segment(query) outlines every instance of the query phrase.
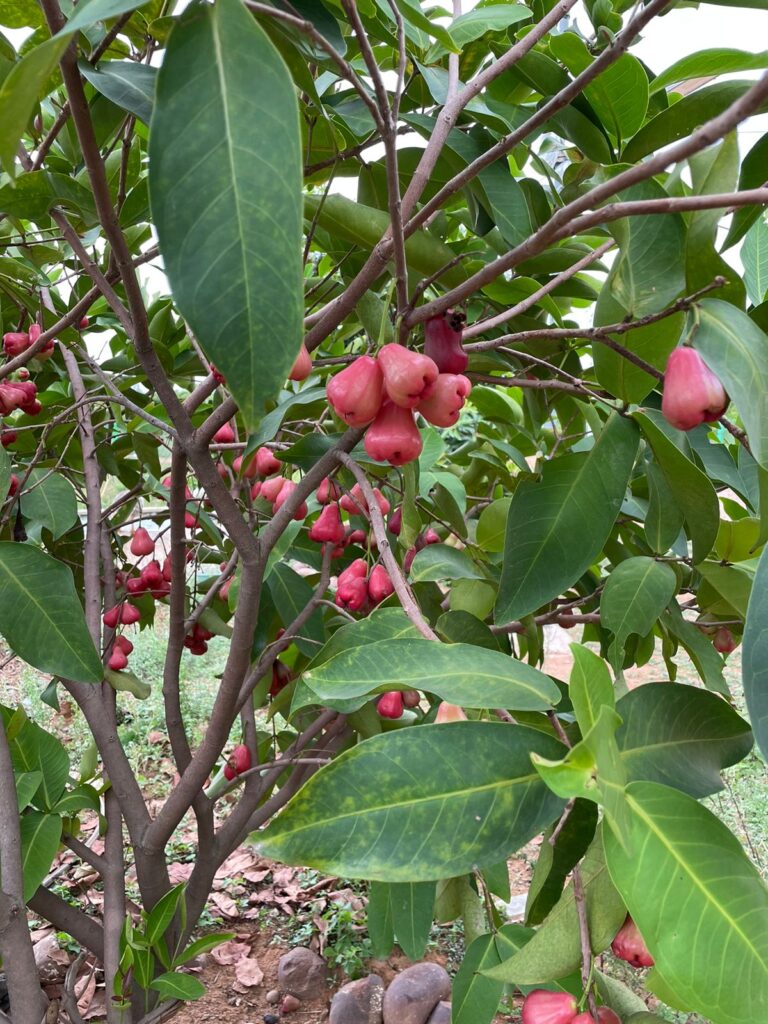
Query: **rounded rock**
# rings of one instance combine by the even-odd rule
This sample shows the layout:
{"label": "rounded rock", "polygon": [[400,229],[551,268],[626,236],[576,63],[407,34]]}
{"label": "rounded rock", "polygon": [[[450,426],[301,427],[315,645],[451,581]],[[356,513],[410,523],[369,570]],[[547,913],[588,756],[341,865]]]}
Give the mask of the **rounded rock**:
{"label": "rounded rock", "polygon": [[428,1019],[427,1024],[451,1024],[451,1018],[452,1010],[450,1001],[440,1001],[437,1005]]}
{"label": "rounded rock", "polygon": [[438,1003],[449,998],[451,987],[450,977],[444,968],[436,964],[426,962],[413,965],[402,972],[393,980],[386,992],[383,1005],[383,1024],[426,1024]]}
{"label": "rounded rock", "polygon": [[327,980],[327,966],[325,960],[315,952],[304,947],[297,947],[280,957],[278,965],[278,985],[282,991],[304,1000],[311,1000],[325,995]]}
{"label": "rounded rock", "polygon": [[384,992],[384,983],[377,975],[371,974],[366,977],[347,983],[334,995],[330,1009],[329,1024],[382,1024]]}

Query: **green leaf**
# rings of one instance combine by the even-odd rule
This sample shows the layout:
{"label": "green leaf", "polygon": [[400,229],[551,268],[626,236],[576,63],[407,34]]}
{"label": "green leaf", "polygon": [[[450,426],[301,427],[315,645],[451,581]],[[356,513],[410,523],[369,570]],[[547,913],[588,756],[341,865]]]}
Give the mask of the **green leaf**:
{"label": "green leaf", "polygon": [[[20,500],[22,515],[29,520],[39,536],[39,529],[44,527],[49,530],[54,539],[58,539],[78,521],[77,500],[73,487],[65,477],[45,469],[34,469],[30,472],[25,491]],[[33,528],[28,527],[27,534],[34,536]]]}
{"label": "green leaf", "polygon": [[741,259],[744,266],[744,278],[749,298],[754,305],[759,305],[764,299],[768,290],[768,226],[763,218],[759,217],[747,232],[741,250]]}
{"label": "green leaf", "polygon": [[[373,250],[387,230],[390,222],[388,213],[356,202],[339,194],[330,194],[325,198],[315,195],[304,196],[305,215],[311,222],[316,216],[318,225],[333,236],[369,251]],[[405,244],[408,266],[423,276],[431,276],[453,260],[456,254],[453,250],[427,231],[420,230],[411,235]],[[468,278],[467,268],[454,266],[441,275],[440,281],[449,287],[454,287]]]}
{"label": "green leaf", "polygon": [[660,614],[672,598],[677,588],[677,577],[669,565],[644,556],[638,556],[619,563],[610,573],[601,596],[600,605],[601,624],[615,635],[611,648],[611,659],[616,670],[621,668],[626,641],[633,633],[643,637],[649,633]]}
{"label": "green leaf", "polygon": [[[629,403],[640,403],[658,384],[657,379],[605,345],[595,341],[592,347],[596,375],[599,383],[617,397]],[[684,313],[679,313],[620,335],[608,336],[659,370],[664,370],[669,355],[678,343],[685,319]],[[621,322],[627,316],[626,311],[611,292],[612,278],[610,274],[600,293],[595,308],[594,319],[595,327]]]}
{"label": "green leaf", "polygon": [[187,1001],[201,998],[205,994],[206,988],[197,978],[190,975],[176,972],[168,972],[158,976],[151,981],[149,987],[158,992],[167,999],[175,999]]}
{"label": "green leaf", "polygon": [[768,338],[749,316],[730,304],[716,299],[705,299],[700,303],[698,327],[693,335],[693,344],[712,371],[716,374],[735,403],[747,431],[753,455],[761,466],[768,469]]}
{"label": "green leaf", "polygon": [[763,552],[759,561],[744,630],[742,656],[742,676],[745,698],[756,741],[764,756],[768,758],[768,546]]}
{"label": "green leaf", "polygon": [[476,542],[484,551],[491,553],[503,551],[507,518],[512,499],[511,497],[505,497],[496,500],[482,510],[477,523]]}
{"label": "green leaf", "polygon": [[[454,19],[449,28],[450,34],[459,50],[489,32],[500,32],[521,21],[530,19],[532,13],[521,4],[501,3],[497,5],[472,10]],[[427,62],[432,63],[436,57],[446,50],[436,46],[428,55]]]}
{"label": "green leaf", "polygon": [[[609,229],[620,246],[620,255],[612,267],[609,282],[611,294],[632,318],[639,318],[660,311],[670,304],[684,289],[686,284],[684,269],[685,243],[685,225],[680,214],[671,213],[654,216],[641,215],[621,219],[610,224]],[[667,199],[667,192],[656,182],[651,180],[633,186],[619,193],[618,199],[623,201]]]}
{"label": "green leaf", "polygon": [[423,548],[413,560],[410,577],[411,583],[430,581],[461,579],[477,579],[482,580],[486,578],[466,552],[457,549],[445,544],[435,544]]}
{"label": "green leaf", "polygon": [[25,27],[38,28],[43,24],[44,18],[39,5],[33,0],[0,0],[0,25],[16,29]]}
{"label": "green leaf", "polygon": [[723,659],[714,649],[710,639],[702,634],[701,630],[683,617],[682,612],[676,602],[671,602],[661,617],[661,625],[681,643],[689,655],[707,688],[730,697],[730,692],[723,676]]}
{"label": "green leaf", "polygon": [[704,87],[684,97],[656,115],[638,132],[625,148],[621,158],[628,163],[636,163],[646,156],[679,139],[686,137],[702,124],[721,113],[742,96],[750,86],[750,82],[730,81]]}
{"label": "green leaf", "polygon": [[[508,983],[531,985],[565,977],[578,967],[581,961],[578,916],[571,884],[531,939],[521,950],[498,966],[487,972],[490,977]],[[600,827],[581,865],[592,951],[596,954],[602,952],[612,940],[625,918],[626,908],[608,873],[602,847]]]}
{"label": "green leaf", "polygon": [[82,0],[77,6],[73,15],[60,31],[60,35],[69,34],[89,27],[97,22],[131,11],[144,5],[148,0]]}
{"label": "green leaf", "polygon": [[17,800],[19,812],[24,811],[31,801],[35,793],[38,789],[43,776],[42,771],[23,771],[15,774],[15,780]]}
{"label": "green leaf", "polygon": [[[648,105],[648,79],[641,63],[634,57],[625,53],[584,88],[584,94],[606,130],[621,144],[637,132],[643,123]],[[593,59],[583,39],[571,31],[551,36],[549,44],[553,54],[565,64],[573,75],[581,74],[593,63]]]}
{"label": "green leaf", "polygon": [[26,173],[14,183],[5,185],[0,190],[0,212],[13,216],[38,221],[47,215],[52,207],[58,206],[75,211],[89,227],[98,220],[92,193],[75,179],[60,173],[41,170]]}
{"label": "green leaf", "polygon": [[556,823],[550,826],[544,834],[527,897],[525,922],[528,926],[540,924],[559,900],[567,878],[576,864],[581,860],[593,838],[598,820],[598,808],[595,802],[577,798],[558,835],[554,847],[550,842]]}
{"label": "green leaf", "polygon": [[466,951],[460,967],[453,981],[452,992],[452,1024],[489,1024],[494,1018],[504,991],[504,983],[488,977],[485,973],[488,969],[497,966],[525,944],[533,934],[532,930],[515,924],[504,926],[492,934],[482,935],[475,939]]}
{"label": "green leaf", "polygon": [[604,834],[606,860],[613,879],[657,964],[647,983],[653,991],[656,980],[689,1010],[697,1011],[716,1024],[748,1024],[761,1019],[768,1004],[768,890],[734,835],[709,811],[687,795],[656,783],[638,782],[627,787],[627,800],[632,842],[632,855],[625,853],[607,830]]}
{"label": "green leaf", "polygon": [[704,78],[728,73],[762,69],[768,67],[768,51],[755,53],[729,48],[711,48],[694,53],[677,61],[650,82],[650,91],[652,95],[671,85],[697,78]]}
{"label": "green leaf", "polygon": [[[501,707],[523,710],[547,710],[560,699],[560,692],[550,677],[529,665],[499,652],[465,644],[443,644],[420,638],[384,640],[343,651],[331,659],[305,672],[304,681],[326,706],[333,707],[339,702],[397,689],[424,689],[446,701],[470,708]],[[357,707],[366,701],[359,699]]]}
{"label": "green leaf", "polygon": [[540,481],[523,481],[514,493],[508,517],[503,567],[495,614],[496,623],[505,623],[528,614],[560,594],[577,580],[599,555],[615,521],[624,498],[638,445],[638,435],[631,422],[613,413],[588,453],[569,454],[545,464]]}
{"label": "green leaf", "polygon": [[18,144],[30,120],[41,93],[59,59],[69,44],[69,37],[56,36],[47,40],[28,52],[22,59],[15,64],[0,87],[0,109],[4,110],[0,124],[0,160],[8,173],[13,177],[15,158]]}
{"label": "green leaf", "polygon": [[89,809],[97,813],[101,810],[99,795],[92,785],[79,785],[62,796],[51,809],[55,813],[65,816],[70,816],[84,809]]}
{"label": "green leaf", "polygon": [[710,553],[716,537],[719,523],[719,503],[712,482],[673,441],[671,437],[679,438],[679,443],[687,447],[685,435],[669,427],[658,412],[650,410],[633,413],[651,447],[667,483],[683,515],[689,536],[692,542],[694,563],[701,561]]}
{"label": "green leaf", "polygon": [[211,950],[217,946],[229,941],[235,937],[235,933],[216,933],[202,936],[192,942],[175,958],[174,966],[180,966]]}
{"label": "green leaf", "polygon": [[[764,171],[768,154],[768,135],[764,135],[744,157],[740,170],[738,187],[739,191],[762,186],[765,181]],[[763,213],[763,207],[755,205],[741,207],[734,212],[726,238],[721,250],[726,250],[738,242],[744,236],[750,225]]]}
{"label": "green leaf", "polygon": [[344,875],[386,881],[425,881],[466,874],[478,863],[490,863],[507,857],[556,817],[564,803],[548,791],[529,764],[530,751],[558,757],[564,749],[551,737],[526,727],[487,722],[459,722],[405,729],[373,737],[346,751],[313,776],[265,831],[251,835],[256,847],[267,856]]}
{"label": "green leaf", "polygon": [[100,683],[104,677],[102,664],[88,632],[82,608],[76,594],[71,569],[31,545],[0,541],[0,631],[14,652],[35,668],[81,682]]}
{"label": "green leaf", "polygon": [[32,897],[48,873],[58,850],[62,828],[62,818],[56,814],[44,814],[38,811],[28,810],[21,816],[20,823],[22,864],[25,902]]}
{"label": "green leaf", "polygon": [[[58,738],[30,720],[25,720],[22,726],[9,737],[9,744],[14,770],[18,772],[41,773],[42,777],[39,786],[33,794],[36,798],[35,802],[42,805],[45,810],[52,810],[63,792],[69,776],[69,758],[66,750]],[[0,710],[7,725],[11,720],[12,714],[11,709],[0,706]]]}
{"label": "green leaf", "polygon": [[149,178],[151,202],[166,272],[179,308],[207,354],[227,380],[248,429],[255,430],[263,414],[265,400],[275,394],[287,376],[301,345],[303,316],[301,175],[302,165],[297,99],[289,72],[267,36],[238,0],[221,0],[215,6],[197,5],[188,8],[173,30],[159,75],[149,144]]}
{"label": "green leaf", "polygon": [[392,910],[390,898],[390,884],[386,882],[372,881],[369,887],[369,895],[366,922],[374,956],[384,958],[390,955],[395,939],[392,918]]}
{"label": "green leaf", "polygon": [[94,68],[85,61],[80,61],[78,65],[83,76],[103,95],[117,105],[135,115],[146,124],[150,123],[153,108],[157,69],[153,67],[133,61],[113,61],[102,62],[98,68]]}
{"label": "green leaf", "polygon": [[158,944],[174,917],[184,893],[185,883],[179,883],[163,895],[148,914],[145,933],[147,941],[150,945]]}
{"label": "green leaf", "polygon": [[397,942],[407,957],[415,961],[421,959],[424,953],[431,929],[436,890],[436,881],[413,882],[390,883],[389,889],[392,923]]}
{"label": "green leaf", "polygon": [[118,692],[127,692],[132,694],[137,700],[147,700],[151,693],[151,685],[138,677],[136,674],[130,671],[117,671],[106,668],[104,671],[104,676],[107,682]]}
{"label": "green leaf", "polygon": [[675,787],[695,798],[700,798],[720,791],[723,787],[720,773],[723,769],[744,759],[752,748],[752,735],[749,725],[721,697],[697,687],[668,683],[656,683],[636,687],[619,701],[616,709],[623,720],[616,737],[628,778],[633,781],[656,782]]}
{"label": "green leaf", "polygon": [[[267,584],[275,606],[285,627],[289,626],[313,596],[314,590],[305,579],[284,563],[278,562],[274,566],[267,580]],[[321,648],[325,641],[325,632],[322,616],[318,608],[300,630],[301,636],[294,641],[301,652],[310,656],[315,655]]]}
{"label": "green leaf", "polygon": [[569,681],[569,694],[582,735],[586,734],[596,722],[602,706],[606,705],[613,708],[615,704],[615,697],[613,684],[606,662],[596,654],[580,644],[571,644],[570,648],[574,659]]}

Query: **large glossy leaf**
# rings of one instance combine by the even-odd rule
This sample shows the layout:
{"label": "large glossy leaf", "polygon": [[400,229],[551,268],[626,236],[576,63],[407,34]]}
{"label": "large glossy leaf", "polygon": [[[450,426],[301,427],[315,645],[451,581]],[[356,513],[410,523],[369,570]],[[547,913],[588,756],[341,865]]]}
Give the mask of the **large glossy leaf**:
{"label": "large glossy leaf", "polygon": [[[369,250],[373,249],[389,227],[389,215],[383,210],[379,210],[355,202],[340,194],[331,194],[324,198],[310,195],[304,197],[305,214],[311,220],[317,217],[317,223],[334,237]],[[456,257],[454,251],[434,236],[425,231],[417,231],[406,242],[406,254],[409,266],[425,276],[433,275]],[[441,274],[440,281],[451,287],[458,285],[468,277],[467,271],[461,267],[454,267]]]}
{"label": "large glossy leaf", "polygon": [[593,838],[598,822],[598,808],[595,802],[577,799],[561,828],[553,846],[551,839],[558,822],[550,826],[544,834],[528,892],[526,905],[525,924],[538,925],[544,920],[560,898],[566,881],[573,868],[585,854]]}
{"label": "large glossy leaf", "polygon": [[[640,403],[658,384],[658,380],[606,345],[596,341],[592,347],[596,375],[600,384],[616,396],[627,402]],[[669,355],[678,342],[685,319],[684,314],[679,313],[620,335],[610,336],[617,342],[659,370],[663,370]],[[620,322],[627,316],[626,311],[612,292],[610,275],[599,295],[595,308],[594,319],[595,326],[603,326]]]}
{"label": "large glossy leaf", "polygon": [[[20,730],[9,737],[9,744],[14,770],[21,773],[40,774],[39,784],[32,795],[38,806],[49,811],[56,805],[66,785],[69,774],[69,758],[65,749],[57,738],[32,721],[26,720]],[[11,715],[11,710],[3,707],[0,711],[7,723]]]}
{"label": "large glossy leaf", "polygon": [[495,613],[496,623],[505,623],[530,613],[574,583],[600,553],[622,504],[638,447],[638,434],[631,422],[615,413],[608,421],[589,452],[571,454],[546,463],[540,480],[521,482],[514,494],[508,515],[503,567]]}
{"label": "large glossy leaf", "polygon": [[741,248],[741,257],[744,268],[744,279],[750,300],[755,305],[759,305],[765,298],[768,287],[768,226],[763,218],[759,217],[745,235],[744,242]]}
{"label": "large glossy leaf", "polygon": [[[744,158],[741,167],[738,186],[739,190],[748,189],[761,186],[765,183],[764,170],[768,156],[768,135],[764,135],[750,150]],[[733,215],[726,239],[722,246],[723,252],[735,244],[742,238],[750,226],[762,212],[763,208],[759,206],[745,206],[736,210]]]}
{"label": "large glossy leaf", "polygon": [[81,30],[94,24],[98,21],[114,17],[142,6],[148,0],[83,0],[77,7],[74,13],[59,34],[70,34],[76,30]]}
{"label": "large glossy leaf", "polygon": [[506,858],[556,817],[564,803],[548,790],[530,766],[530,751],[558,757],[564,750],[556,740],[527,727],[485,722],[461,722],[410,728],[376,736],[357,745],[315,774],[264,832],[251,835],[257,848],[270,857],[348,876],[387,881],[425,881],[465,874],[476,865]]}
{"label": "large glossy leaf", "polygon": [[[634,216],[615,221],[610,228],[620,247],[620,255],[612,268],[608,283],[612,295],[632,318],[639,318],[662,310],[684,290],[686,284],[683,264],[685,251],[685,226],[680,214],[669,213],[656,216]],[[656,181],[647,181],[623,190],[617,197],[622,201],[666,199],[667,194]]]}
{"label": "large glossy leaf", "polygon": [[560,700],[560,692],[550,677],[529,665],[500,652],[464,644],[441,644],[421,638],[407,639],[398,638],[368,644],[344,651],[304,673],[304,681],[326,706],[335,707],[337,701],[348,701],[395,689],[420,689],[436,695],[449,702],[472,708],[501,707],[523,710],[547,710]]}
{"label": "large glossy leaf", "polygon": [[[579,934],[578,915],[571,884],[531,939],[521,950],[498,966],[487,971],[489,976],[508,983],[529,985],[566,977],[579,965],[581,957]],[[600,952],[610,943],[624,919],[626,911],[623,902],[610,878],[604,859],[601,834],[603,829],[599,829],[581,865],[592,949],[596,953]]]}
{"label": "large glossy leaf", "polygon": [[615,703],[614,687],[606,662],[597,654],[580,644],[570,644],[574,662],[569,681],[569,694],[582,735],[587,734],[599,717],[601,706],[606,705],[613,707]]}
{"label": "large glossy leaf", "polygon": [[47,40],[34,48],[15,64],[0,87],[0,108],[4,112],[0,124],[0,160],[8,173],[13,175],[15,157],[19,141],[31,118],[44,86],[69,42],[67,37],[56,36]]}
{"label": "large glossy leaf", "polygon": [[693,662],[705,686],[709,689],[730,697],[730,692],[723,676],[724,663],[722,657],[715,651],[710,638],[705,636],[697,626],[685,619],[677,603],[672,601],[661,617],[661,624],[685,649]]}
{"label": "large glossy leaf", "polygon": [[741,96],[750,86],[750,82],[730,81],[707,86],[688,95],[657,114],[637,133],[624,150],[623,157],[626,162],[633,163],[675,141],[688,135],[703,123],[721,113]]}
{"label": "large glossy leaf", "polygon": [[651,81],[650,90],[652,94],[671,85],[697,78],[702,78],[734,72],[757,70],[768,67],[768,52],[755,53],[729,48],[713,48],[698,51],[680,59]]}
{"label": "large glossy leaf", "polygon": [[744,423],[754,457],[764,468],[768,468],[768,338],[749,316],[730,304],[716,299],[706,299],[701,302],[698,325],[693,337],[693,345],[701,354],[707,364],[719,378],[736,405]]}
{"label": "large glossy leaf", "polygon": [[56,814],[47,814],[34,810],[28,810],[20,819],[24,896],[25,902],[31,898],[48,873],[58,848],[62,830],[62,818]]}
{"label": "large glossy leaf", "polygon": [[412,563],[410,577],[411,582],[459,579],[487,579],[467,553],[444,544],[428,545],[418,553]]}
{"label": "large glossy leaf", "polygon": [[507,924],[493,933],[479,936],[467,949],[452,986],[452,1024],[489,1024],[494,1018],[504,991],[504,983],[487,976],[486,971],[506,960],[529,941],[534,933],[531,929],[515,924]]}
{"label": "large glossy leaf", "polygon": [[[286,629],[312,598],[314,590],[304,578],[283,562],[277,562],[266,581],[275,606]],[[296,642],[302,653],[312,656],[319,651],[325,640],[325,630],[322,617],[318,609],[310,617],[301,630]]]}
{"label": "large glossy leaf", "polygon": [[392,924],[396,940],[407,957],[415,962],[423,956],[430,933],[435,902],[436,886],[435,881],[392,883],[388,886]]}
{"label": "large glossy leaf", "polygon": [[749,725],[719,696],[697,687],[668,683],[654,683],[637,687],[619,701],[616,709],[623,720],[616,737],[628,778],[633,781],[658,782],[678,788],[696,798],[707,796],[724,788],[719,772],[743,759],[752,747],[753,738]]}
{"label": "large glossy leaf", "polygon": [[30,522],[27,529],[28,536],[38,536],[43,527],[49,530],[55,540],[62,536],[78,521],[77,500],[73,487],[66,478],[49,470],[37,469],[31,471],[25,491],[20,500],[22,513]]}
{"label": "large glossy leaf", "polygon": [[133,61],[103,61],[97,69],[81,60],[79,67],[85,78],[103,95],[122,108],[134,114],[146,124],[150,123],[152,113],[157,72],[156,68]]}
{"label": "large glossy leaf", "polygon": [[742,675],[745,698],[756,741],[764,756],[768,758],[768,547],[760,557],[748,611],[743,639],[742,662]]}
{"label": "large glossy leaf", "polygon": [[677,445],[671,437],[679,438],[682,445],[687,445],[683,433],[672,430],[657,412],[647,409],[644,413],[635,413],[635,417],[645,434],[667,483],[683,515],[692,545],[694,563],[703,560],[711,550],[717,535],[719,520],[719,505],[716,492],[710,480]]}
{"label": "large glossy leaf", "polygon": [[41,170],[26,173],[14,183],[5,185],[0,190],[0,212],[27,219],[38,220],[43,217],[55,206],[60,206],[70,211],[74,210],[79,217],[89,226],[96,222],[97,218],[93,196],[90,190],[74,179],[66,175],[54,172]]}
{"label": "large glossy leaf", "polygon": [[[620,144],[626,141],[641,127],[646,113],[648,101],[648,78],[641,64],[634,56],[624,53],[584,89],[584,94],[605,128]],[[573,75],[582,74],[594,61],[584,40],[573,32],[565,32],[551,37],[550,48],[554,55],[563,61]]]}
{"label": "large glossy leaf", "polygon": [[165,267],[177,304],[209,357],[226,378],[248,428],[254,430],[263,416],[265,399],[275,394],[286,378],[301,345],[303,308],[301,260],[302,207],[300,134],[295,89],[286,66],[265,33],[238,0],[221,0],[214,6],[190,6],[174,28],[158,78],[149,149],[149,179],[152,208]]}
{"label": "large glossy leaf", "polygon": [[3,541],[0,545],[0,631],[16,654],[36,668],[82,682],[100,682],[104,676],[101,662],[87,629],[83,611],[76,593],[71,571],[68,567],[31,545]]}
{"label": "large glossy leaf", "polygon": [[604,833],[606,859],[613,880],[637,924],[657,965],[647,981],[651,991],[658,987],[675,997],[677,1006],[697,1011],[715,1024],[753,1024],[764,1017],[768,1001],[768,890],[737,839],[714,815],[689,796],[659,784],[640,782],[626,788],[632,841],[632,854],[623,851],[607,829]]}
{"label": "large glossy leaf", "polygon": [[616,668],[622,664],[625,642],[633,633],[643,637],[649,633],[658,617],[674,595],[677,585],[677,578],[669,565],[644,556],[639,556],[622,561],[610,573],[601,596],[600,605],[601,624],[615,635],[611,648],[611,658]]}

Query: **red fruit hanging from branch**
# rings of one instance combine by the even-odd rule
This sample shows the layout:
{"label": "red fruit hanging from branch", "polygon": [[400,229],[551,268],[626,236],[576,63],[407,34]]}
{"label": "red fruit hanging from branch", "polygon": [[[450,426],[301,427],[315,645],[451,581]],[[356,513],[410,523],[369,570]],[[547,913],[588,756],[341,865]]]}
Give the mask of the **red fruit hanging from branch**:
{"label": "red fruit hanging from branch", "polygon": [[375,358],[365,355],[359,357],[343,370],[329,379],[326,389],[329,402],[338,416],[351,427],[365,426],[374,419],[381,405],[384,395],[384,379],[381,366]]}
{"label": "red fruit hanging from branch", "polygon": [[130,546],[130,550],[133,555],[140,557],[149,555],[154,552],[155,544],[147,530],[143,527],[139,527],[133,535]]}
{"label": "red fruit hanging from branch", "polygon": [[383,694],[377,705],[378,714],[382,717],[392,719],[398,719],[403,715],[404,706],[403,697],[401,691],[391,691]]}
{"label": "red fruit hanging from branch", "polygon": [[611,944],[611,949],[615,956],[626,961],[632,966],[637,968],[644,967],[650,967],[654,965],[654,961],[632,917],[628,915],[624,923]]}
{"label": "red fruit hanging from branch", "polygon": [[327,476],[321,483],[316,492],[316,498],[319,503],[324,505],[330,502],[338,501],[341,496],[341,492],[339,486]]}
{"label": "red fruit hanging from branch", "polygon": [[591,1013],[586,1011],[573,1018],[570,1024],[621,1024],[621,1021],[617,1014],[610,1008],[606,1006],[602,1006],[597,1009],[597,1019]]}
{"label": "red fruit hanging from branch", "polygon": [[444,313],[430,319],[426,322],[424,354],[433,360],[441,373],[452,374],[461,374],[466,370],[469,359],[462,346],[462,330],[465,320],[463,313],[449,309]]}
{"label": "red fruit hanging from branch", "polygon": [[329,542],[335,545],[342,545],[345,539],[345,528],[342,522],[338,505],[334,503],[325,506],[309,531],[309,538],[316,543],[324,543]]}
{"label": "red fruit hanging from branch", "polygon": [[417,459],[422,450],[423,443],[411,409],[402,407],[392,402],[384,402],[380,412],[366,433],[364,442],[365,450],[372,459],[387,462],[394,466],[400,466]]}
{"label": "red fruit hanging from branch", "polygon": [[212,439],[213,443],[220,444],[232,444],[235,440],[235,433],[231,423],[224,423],[215,433]]}
{"label": "red fruit hanging from branch", "polygon": [[376,565],[372,571],[368,583],[368,595],[373,605],[379,604],[394,593],[394,586],[387,570],[381,565]]}
{"label": "red fruit hanging from branch", "polygon": [[382,369],[386,394],[394,404],[403,408],[412,409],[431,393],[439,374],[436,364],[428,357],[412,351],[397,343],[384,345],[377,358]]}
{"label": "red fruit hanging from branch", "polygon": [[[369,511],[367,502],[359,484],[355,484],[352,488],[349,494],[344,494],[341,498],[340,504],[342,509],[353,515],[359,515],[363,514],[368,515]],[[374,487],[373,492],[380,511],[384,515],[388,514],[390,507],[390,503],[382,493],[379,488]]]}
{"label": "red fruit hanging from branch", "polygon": [[578,1002],[574,996],[566,992],[556,992],[540,989],[535,989],[526,996],[522,1008],[522,1024],[570,1024],[578,1011]]}
{"label": "red fruit hanging from branch", "polygon": [[224,775],[227,780],[231,781],[251,767],[251,755],[247,746],[243,744],[235,746],[228,758],[224,770]]}
{"label": "red fruit hanging from branch", "polygon": [[445,427],[453,426],[458,420],[466,398],[471,392],[472,386],[468,378],[460,374],[446,374],[440,373],[431,394],[419,403],[418,410],[429,422],[436,426]]}
{"label": "red fruit hanging from branch", "polygon": [[263,477],[267,477],[277,473],[283,468],[281,463],[269,448],[263,446],[257,449],[255,457],[256,467],[256,475]]}
{"label": "red fruit hanging from branch", "polygon": [[715,634],[713,641],[713,645],[718,652],[722,654],[728,654],[733,652],[738,645],[738,643],[731,632],[727,627],[720,627]]}
{"label": "red fruit hanging from branch", "polygon": [[669,357],[665,373],[662,400],[662,413],[670,424],[680,430],[690,430],[704,422],[716,421],[727,410],[729,399],[719,379],[706,365],[697,350],[686,346],[681,346],[673,351]]}
{"label": "red fruit hanging from branch", "polygon": [[302,344],[299,353],[289,374],[289,379],[295,381],[301,381],[307,378],[312,370],[312,362],[310,354],[303,343]]}

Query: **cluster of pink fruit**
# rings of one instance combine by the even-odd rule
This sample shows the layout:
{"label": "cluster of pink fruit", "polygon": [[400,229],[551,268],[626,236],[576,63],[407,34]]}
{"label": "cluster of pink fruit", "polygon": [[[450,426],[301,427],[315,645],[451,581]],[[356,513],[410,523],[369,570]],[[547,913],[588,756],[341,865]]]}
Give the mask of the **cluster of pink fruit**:
{"label": "cluster of pink fruit", "polygon": [[432,318],[426,325],[424,355],[394,343],[383,346],[376,356],[361,356],[327,382],[327,397],[336,414],[350,427],[367,427],[364,443],[367,453],[373,459],[400,466],[419,458],[423,443],[415,419],[416,410],[431,424],[442,427],[455,425],[472,385],[463,373],[469,360],[461,345],[460,320],[450,311],[443,316]]}
{"label": "cluster of pink fruit", "polygon": [[[613,1010],[606,1006],[598,1007],[596,1019],[589,1011],[579,1012],[578,1000],[568,992],[536,989],[525,998],[522,1009],[522,1024],[621,1024],[620,1018]],[[611,949],[614,955],[636,968],[653,967],[654,962],[637,927],[631,917],[627,916],[626,920],[612,942]]]}

